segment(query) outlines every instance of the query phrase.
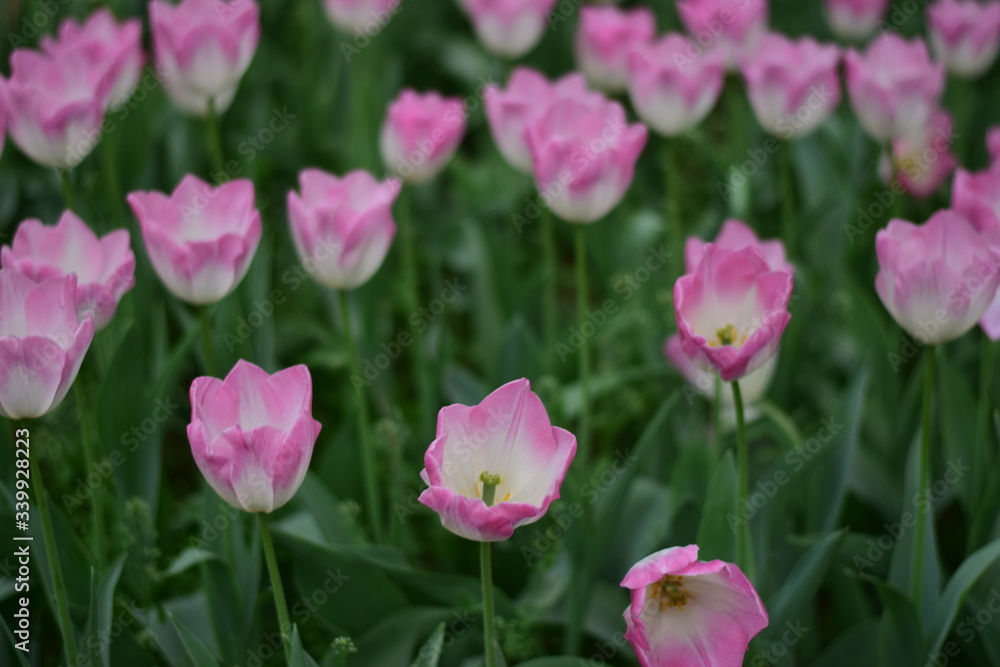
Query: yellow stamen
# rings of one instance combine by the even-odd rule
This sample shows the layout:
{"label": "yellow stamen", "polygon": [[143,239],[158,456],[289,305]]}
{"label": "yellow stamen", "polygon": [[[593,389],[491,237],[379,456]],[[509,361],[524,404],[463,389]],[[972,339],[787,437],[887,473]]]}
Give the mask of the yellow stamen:
{"label": "yellow stamen", "polygon": [[648,588],[648,596],[658,602],[661,611],[666,611],[673,607],[683,610],[688,601],[696,597],[694,593],[684,587],[683,581],[685,577],[677,575],[665,575],[658,583]]}

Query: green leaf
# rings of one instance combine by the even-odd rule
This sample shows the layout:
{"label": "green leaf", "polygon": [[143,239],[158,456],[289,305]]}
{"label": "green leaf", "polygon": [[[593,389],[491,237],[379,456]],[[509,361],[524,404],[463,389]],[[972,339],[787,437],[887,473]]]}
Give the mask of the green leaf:
{"label": "green leaf", "polygon": [[293,627],[293,631],[291,639],[290,654],[291,661],[289,667],[319,667],[313,659],[303,648],[297,623]]}
{"label": "green leaf", "polygon": [[[123,553],[112,562],[100,585],[96,595],[95,604],[91,606],[96,612],[96,618],[91,618],[91,636],[95,634],[100,637],[111,637],[112,619],[114,608],[114,594],[128,554]],[[104,667],[109,667],[110,663],[111,646],[106,646],[101,653],[101,661]]]}
{"label": "green leaf", "polygon": [[946,638],[965,599],[976,582],[987,569],[1000,559],[1000,539],[997,539],[975,552],[962,563],[948,582],[940,598],[927,631],[929,641],[926,648],[929,655],[939,651],[941,646]]}
{"label": "green leaf", "polygon": [[884,606],[880,627],[878,657],[880,667],[897,667],[901,665],[921,665],[920,648],[922,644],[920,628],[916,610],[912,602],[902,590],[872,577],[865,578],[874,584]]}
{"label": "green leaf", "polygon": [[843,667],[847,665],[856,665],[860,667],[867,667],[876,664],[880,623],[879,619],[870,619],[854,626],[839,635],[808,667]]}
{"label": "green leaf", "polygon": [[209,560],[221,560],[220,556],[212,552],[196,547],[191,547],[186,549],[172,562],[170,566],[164,573],[164,577],[171,577],[186,571],[195,565],[199,565]]}
{"label": "green leaf", "polygon": [[763,633],[766,638],[776,641],[785,630],[786,624],[792,622],[801,616],[805,608],[815,597],[816,592],[837,555],[838,550],[845,536],[845,531],[838,531],[822,538],[805,553],[785,578],[781,588],[771,596],[766,605],[770,619],[769,627]]}
{"label": "green leaf", "polygon": [[736,560],[738,526],[732,522],[742,519],[737,496],[737,474],[732,452],[728,450],[717,465],[710,482],[703,509],[697,535],[700,557],[705,560],[716,559],[732,562]]}
{"label": "green leaf", "polygon": [[867,389],[869,374],[866,368],[858,374],[848,390],[843,411],[846,407],[846,415],[844,419],[845,428],[835,436],[839,439],[829,447],[833,450],[824,465],[824,487],[822,492],[823,506],[826,510],[822,518],[821,525],[823,531],[832,530],[836,525],[848,493],[850,478],[856,455],[862,418],[862,410]]}
{"label": "green leaf", "polygon": [[[977,403],[970,390],[964,376],[951,360],[939,349],[938,356],[938,382],[935,390],[941,404],[937,414],[940,421],[940,435],[945,458],[949,460],[958,460],[970,464],[977,460],[975,451],[976,445]],[[970,474],[962,476],[956,485],[956,490],[965,507],[969,508],[972,481],[974,476]]]}
{"label": "green leaf", "polygon": [[411,667],[437,667],[443,651],[443,644],[445,633],[445,623],[443,622],[436,627],[434,631],[418,652],[415,660],[411,663]]}
{"label": "green leaf", "polygon": [[186,653],[186,656],[190,664],[194,667],[218,667],[219,663],[202,641],[172,614],[169,617],[170,622],[180,639]]}

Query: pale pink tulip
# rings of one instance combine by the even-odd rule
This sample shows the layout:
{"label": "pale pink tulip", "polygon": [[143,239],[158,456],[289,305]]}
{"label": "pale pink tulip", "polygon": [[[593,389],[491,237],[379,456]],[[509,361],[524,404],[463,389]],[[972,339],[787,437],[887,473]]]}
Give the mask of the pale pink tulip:
{"label": "pale pink tulip", "polygon": [[[737,71],[746,53],[754,48],[767,29],[768,17],[768,0],[678,0],[677,9],[680,19],[701,50],[718,50],[723,56],[730,71]],[[700,57],[696,48],[694,57]]]}
{"label": "pale pink tulip", "polygon": [[[794,268],[788,261],[784,246],[781,239],[761,240],[751,228],[738,219],[726,219],[712,242],[717,247],[729,250],[740,250],[747,247],[753,247],[758,251],[771,270],[794,273]],[[686,239],[684,250],[685,273],[692,273],[696,271],[708,243],[695,236],[691,236]]]}
{"label": "pale pink tulip", "polygon": [[466,113],[462,99],[443,97],[435,92],[421,94],[406,88],[389,106],[381,131],[380,142],[382,159],[386,167],[408,183],[419,183],[427,181],[439,173],[455,153],[464,135],[466,126]]}
{"label": "pale pink tulip", "polygon": [[[957,213],[965,217],[979,233],[994,240],[1000,239],[1000,161],[994,161],[988,169],[977,173],[971,173],[959,168],[956,172],[952,186],[951,207]],[[1000,289],[979,321],[980,327],[993,340],[1000,340]]]}
{"label": "pale pink tulip", "polygon": [[824,9],[827,22],[835,35],[844,40],[853,41],[860,41],[872,33],[889,8],[890,0],[824,0]]}
{"label": "pale pink tulip", "polygon": [[547,17],[558,0],[459,0],[459,3],[468,15],[478,38],[487,50],[498,56],[510,59],[519,58],[533,49],[548,28]]}
{"label": "pale pink tulip", "polygon": [[927,126],[916,133],[892,141],[892,161],[895,175],[908,192],[917,197],[927,197],[934,193],[954,170],[958,161],[950,150],[953,139],[952,117],[946,112],[938,110],[931,118]]}
{"label": "pale pink tulip", "polygon": [[624,92],[628,87],[629,77],[628,57],[631,50],[638,48],[652,40],[656,31],[656,20],[652,11],[644,7],[623,10],[613,7],[603,7],[585,6],[580,9],[580,18],[575,40],[575,52],[577,64],[590,83],[599,89],[612,93]]}
{"label": "pale pink tulip", "polygon": [[323,4],[329,20],[338,28],[355,36],[363,35],[372,39],[372,33],[380,32],[389,22],[394,14],[399,11],[403,0],[324,0]]}
{"label": "pale pink tulip", "polygon": [[945,66],[950,73],[963,78],[974,78],[980,76],[993,64],[1000,49],[1000,1],[979,2],[975,0],[938,0],[927,7],[927,23],[930,43],[935,55]]}

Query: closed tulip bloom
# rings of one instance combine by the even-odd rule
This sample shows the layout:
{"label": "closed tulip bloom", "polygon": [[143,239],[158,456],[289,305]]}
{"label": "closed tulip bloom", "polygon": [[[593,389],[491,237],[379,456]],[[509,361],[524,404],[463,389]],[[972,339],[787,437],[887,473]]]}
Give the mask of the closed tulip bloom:
{"label": "closed tulip bloom", "polygon": [[[771,270],[794,273],[794,268],[788,261],[784,246],[781,239],[761,240],[751,228],[738,219],[726,219],[712,242],[717,247],[729,250],[740,250],[747,247],[752,247],[758,251]],[[685,273],[695,273],[708,243],[695,236],[691,236],[686,239],[684,250]]]}
{"label": "closed tulip bloom", "polygon": [[402,0],[324,0],[323,5],[329,19],[334,26],[346,32],[353,33],[362,32],[370,37],[369,31],[374,26],[381,30],[398,10]]}
{"label": "closed tulip bloom", "polygon": [[917,197],[927,197],[934,193],[954,170],[957,160],[950,149],[953,138],[953,129],[951,116],[947,112],[938,110],[931,118],[927,126],[920,131],[909,136],[895,139],[892,143],[892,162],[895,174],[907,192]]}
{"label": "closed tulip bloom", "polygon": [[259,8],[255,0],[184,0],[177,5],[161,0],[151,0],[149,7],[155,62],[167,94],[179,109],[192,115],[205,116],[212,100],[215,112],[222,112],[231,104],[239,83],[253,58],[259,39]]}
{"label": "closed tulip bloom", "polygon": [[973,0],[938,0],[927,8],[927,21],[930,43],[936,56],[952,74],[965,78],[974,78],[983,74],[995,61],[1000,45],[1000,1],[980,2]]}
{"label": "closed tulip bloom", "polygon": [[618,93],[627,89],[629,80],[628,56],[630,51],[651,41],[656,33],[656,18],[650,9],[642,7],[625,10],[609,7],[584,6],[580,11],[580,20],[575,39],[575,51],[577,64],[590,83],[598,88],[611,93]]}
{"label": "closed tulip bloom", "polygon": [[59,405],[75,379],[94,334],[94,320],[88,315],[82,319],[78,318],[75,306],[76,280],[75,276],[65,276],[44,280],[38,283],[14,269],[0,269],[0,415],[10,419],[38,418]]}
{"label": "closed tulip bloom", "polygon": [[195,461],[205,478],[220,497],[237,509],[255,513],[271,513],[292,499],[304,479],[321,426],[311,415],[312,395],[311,376],[306,366],[300,365],[285,369],[272,375],[251,363],[240,359],[224,380],[211,377],[198,377],[190,387],[192,417],[187,432]]}
{"label": "closed tulip bloom", "polygon": [[64,169],[76,166],[90,153],[99,141],[106,102],[110,94],[112,79],[94,70],[83,59],[57,56],[27,49],[16,49],[11,56],[11,76],[6,81],[0,76],[0,98],[7,114],[7,129],[13,141],[24,154],[42,166]]}
{"label": "closed tulip bloom", "polygon": [[187,302],[200,305],[218,302],[237,287],[247,272],[261,237],[262,230],[260,216],[256,209],[253,183],[247,179],[235,180],[214,188],[195,176],[187,175],[170,196],[157,192],[132,192],[126,198],[139,221],[148,255],[159,277],[174,295]]}
{"label": "closed tulip bloom", "polygon": [[703,370],[716,372],[725,381],[739,380],[759,368],[774,355],[790,316],[788,307],[794,280],[790,272],[772,270],[756,247],[747,247],[734,251],[707,243],[697,268],[678,279],[674,287],[675,312],[678,330],[684,352]]}
{"label": "closed tulip bloom", "polygon": [[970,330],[983,315],[994,296],[1000,279],[1000,245],[996,245],[996,238],[981,234],[962,216],[950,210],[936,212],[923,226],[896,219],[876,235],[876,251],[880,269],[875,282],[876,289],[885,307],[901,327],[922,344],[930,345],[954,339]]}
{"label": "closed tulip bloom", "polygon": [[406,182],[415,184],[427,181],[439,173],[455,153],[464,135],[466,127],[466,115],[462,99],[444,97],[435,92],[421,94],[407,88],[390,105],[381,131],[380,144],[382,157],[385,165]]}
{"label": "closed tulip bloom", "polygon": [[754,48],[767,29],[768,17],[768,0],[677,0],[677,10],[681,20],[687,30],[694,38],[698,45],[708,50],[718,50],[722,55],[729,70],[736,71],[746,53]]}
{"label": "closed tulip bloom", "polygon": [[620,585],[630,590],[630,604],[624,613],[627,629],[625,637],[631,643],[642,667],[741,667],[750,641],[769,624],[768,614],[758,594],[744,574],[736,565],[717,560],[705,562],[697,560],[698,546],[666,548],[642,559],[629,570]]}
{"label": "closed tulip bloom", "polygon": [[[995,161],[990,168],[982,172],[971,173],[961,169],[957,170],[952,184],[951,205],[953,210],[967,219],[979,233],[993,240],[1000,239],[1000,162]],[[1000,289],[979,321],[980,327],[993,340],[1000,340]]]}
{"label": "closed tulip bloom", "polygon": [[585,224],[598,220],[615,207],[624,195],[632,181],[635,163],[646,142],[648,131],[642,124],[628,125],[624,110],[619,103],[607,101],[596,109],[576,100],[563,100],[551,106],[544,116],[528,126],[526,136],[531,153],[534,177],[539,191],[548,196],[550,208],[567,222]]}
{"label": "closed tulip bloom", "polygon": [[478,38],[485,48],[492,53],[503,58],[514,59],[521,57],[533,49],[548,27],[547,16],[558,0],[459,0],[459,3],[468,15]]}
{"label": "closed tulip bloom", "polygon": [[865,38],[873,32],[888,9],[890,4],[890,0],[824,0],[824,9],[827,22],[835,35],[844,40],[853,41],[859,41]]}
{"label": "closed tulip bloom", "polygon": [[132,18],[119,23],[108,8],[101,8],[91,14],[82,24],[72,18],[64,20],[60,25],[57,38],[43,37],[41,41],[41,49],[55,57],[79,58],[99,75],[109,77],[111,81],[106,102],[109,108],[115,108],[127,100],[138,83],[144,63],[141,41],[142,26],[140,19]]}
{"label": "closed tulip bloom", "polygon": [[724,57],[717,51],[711,51],[692,58],[688,39],[678,33],[670,33],[657,40],[639,46],[629,54],[628,62],[630,71],[629,94],[638,116],[656,132],[665,136],[676,136],[691,130],[701,122],[714,106],[722,90],[725,74]]}
{"label": "closed tulip bloom", "polygon": [[521,67],[515,69],[508,80],[506,90],[491,83],[484,91],[484,106],[491,133],[500,153],[511,166],[523,173],[530,174],[532,166],[530,151],[525,133],[527,126],[543,116],[551,105],[563,99],[574,99],[592,107],[597,108],[604,104],[604,98],[598,93],[588,90],[584,77],[578,73],[569,74],[553,82],[535,70]]}
{"label": "closed tulip bloom", "polygon": [[428,486],[418,500],[438,513],[445,528],[462,537],[483,543],[509,539],[516,527],[535,522],[543,516],[552,502],[559,498],[560,488],[577,448],[575,436],[563,429],[552,426],[543,404],[525,378],[502,385],[476,406],[450,405],[439,411],[436,437],[426,452],[421,477]]}
{"label": "closed tulip bloom", "polygon": [[841,100],[841,92],[838,68],[840,52],[837,46],[819,44],[809,36],[795,41],[776,33],[770,33],[744,59],[742,71],[747,86],[750,103],[758,122],[768,133],[786,140],[799,138],[812,132],[835,111]]}
{"label": "closed tulip bloom", "polygon": [[288,208],[291,232],[298,253],[304,264],[309,261],[315,268],[310,275],[318,282],[334,289],[353,289],[367,282],[382,264],[398,229],[392,218],[392,205],[400,191],[401,183],[393,178],[380,183],[366,171],[355,171],[339,178],[316,169],[306,169],[299,174],[300,194],[293,191],[288,194]]}
{"label": "closed tulip bloom", "polygon": [[931,61],[924,41],[917,39],[908,41],[894,34],[884,34],[874,40],[863,54],[849,49],[845,56],[846,80],[851,104],[862,126],[873,139],[881,143],[919,131],[926,126],[937,108],[944,84],[944,66]]}
{"label": "closed tulip bloom", "polygon": [[0,258],[3,268],[16,270],[37,282],[61,276],[75,275],[77,280],[74,298],[75,307],[80,320],[89,315],[93,317],[95,329],[102,329],[112,320],[121,299],[134,285],[135,257],[131,249],[129,232],[123,229],[115,230],[100,238],[79,218],[73,212],[66,210],[55,227],[46,226],[36,219],[25,220],[18,226],[12,244],[0,249]]}

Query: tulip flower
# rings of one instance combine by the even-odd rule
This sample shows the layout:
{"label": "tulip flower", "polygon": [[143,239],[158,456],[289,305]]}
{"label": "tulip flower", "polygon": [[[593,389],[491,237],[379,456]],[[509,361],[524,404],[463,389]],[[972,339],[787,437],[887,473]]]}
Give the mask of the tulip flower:
{"label": "tulip flower", "polygon": [[436,437],[426,452],[421,477],[429,486],[418,500],[438,513],[445,529],[473,541],[492,542],[509,539],[516,527],[538,521],[559,495],[560,487],[577,449],[575,437],[566,430],[552,426],[543,404],[525,378],[504,384],[475,406],[451,405],[439,411]]}
{"label": "tulip flower", "polygon": [[380,144],[382,157],[386,166],[406,182],[415,184],[427,181],[437,175],[454,154],[464,136],[466,125],[466,115],[463,102],[459,99],[443,97],[435,92],[420,94],[407,88],[389,107],[381,132]]}
{"label": "tulip flower", "polygon": [[530,151],[525,133],[527,126],[539,119],[555,102],[566,99],[574,99],[595,109],[604,104],[604,97],[587,89],[585,78],[580,73],[572,73],[552,82],[535,70],[521,67],[515,69],[508,80],[506,90],[491,83],[485,90],[484,99],[485,112],[493,138],[501,154],[510,165],[523,173],[530,174],[532,166]]}
{"label": "tulip flower", "polygon": [[140,19],[133,18],[119,23],[106,7],[93,12],[83,24],[71,18],[60,23],[58,38],[46,36],[41,39],[41,49],[55,58],[80,59],[100,77],[108,77],[111,81],[106,102],[109,109],[118,107],[130,97],[139,80],[144,62],[141,40],[142,26]]}
{"label": "tulip flower", "polygon": [[[952,185],[951,206],[954,211],[967,219],[978,232],[994,241],[1000,237],[1000,162],[994,162],[989,169],[978,173],[971,173],[961,169],[957,170]],[[1000,289],[979,321],[981,329],[993,340],[1000,340]]]}
{"label": "tulip flower", "polygon": [[1000,126],[993,126],[987,130],[987,140],[986,140],[989,157],[991,162],[995,162],[1000,161]]}
{"label": "tulip flower", "polygon": [[192,304],[204,305],[217,302],[233,291],[243,279],[253,258],[262,233],[260,216],[255,208],[253,183],[248,180],[235,180],[215,188],[193,175],[187,175],[170,196],[157,192],[132,192],[126,198],[139,222],[148,254],[155,270],[168,289],[177,297]]}
{"label": "tulip flower", "polygon": [[737,380],[759,368],[775,353],[790,316],[787,309],[793,285],[792,273],[771,269],[759,251],[753,247],[745,247],[736,252],[707,243],[697,268],[678,279],[674,288],[675,311],[678,330],[684,351],[703,370],[715,370],[724,381]]}
{"label": "tulip flower", "polygon": [[873,32],[888,9],[890,4],[890,0],[824,0],[824,10],[827,22],[835,35],[844,40],[853,41],[861,41]]}
{"label": "tulip flower", "polygon": [[[794,274],[794,269],[787,259],[785,249],[781,239],[761,240],[751,228],[741,221],[734,219],[729,219],[724,222],[712,244],[720,248],[731,250],[740,250],[746,247],[753,247],[758,251],[772,271],[783,271]],[[708,243],[692,235],[686,240],[684,250],[685,273],[694,273],[700,263]]]}
{"label": "tulip flower", "polygon": [[215,113],[222,113],[231,104],[240,81],[252,60],[259,41],[259,8],[255,0],[184,0],[176,5],[164,0],[151,0],[149,7],[155,62],[166,92],[174,104],[185,113],[200,116],[207,116],[211,105]]}
{"label": "tulip flower", "polygon": [[384,28],[395,13],[399,10],[402,0],[324,0],[323,5],[329,20],[340,30],[350,33],[363,33],[370,36],[369,32],[374,26],[380,30]]}
{"label": "tulip flower", "polygon": [[696,665],[716,667],[741,667],[750,641],[769,624],[768,614],[757,592],[738,566],[718,560],[705,562],[697,560],[698,546],[665,548],[642,559],[629,570],[620,585],[630,591],[630,604],[624,613],[627,629],[625,637],[631,643],[642,667],[686,667]]}
{"label": "tulip flower", "polygon": [[548,27],[547,16],[558,0],[459,0],[460,5],[469,17],[478,38],[485,48],[493,54],[504,58],[513,59],[519,58],[533,49]]}
{"label": "tulip flower", "polygon": [[876,251],[880,269],[875,282],[876,289],[885,307],[901,327],[922,344],[931,345],[954,339],[970,330],[984,314],[995,294],[1000,280],[1000,247],[995,236],[980,233],[962,215],[950,210],[936,212],[923,226],[896,219],[876,235]]}
{"label": "tulip flower", "polygon": [[[736,71],[746,53],[753,49],[766,32],[768,19],[768,0],[677,0],[677,11],[684,26],[700,47],[706,50],[718,50],[723,56],[729,70]],[[700,53],[695,52],[694,57],[700,57]]]}
{"label": "tulip flower", "polygon": [[725,73],[724,57],[716,50],[692,58],[687,38],[677,33],[670,33],[658,40],[639,45],[629,55],[629,94],[638,116],[656,132],[665,136],[677,136],[692,129],[701,122],[714,106],[722,90]]}
{"label": "tulip flower", "polygon": [[845,56],[846,80],[851,104],[862,126],[875,141],[882,143],[917,132],[926,127],[937,108],[944,84],[944,67],[931,60],[924,42],[918,39],[908,41],[894,34],[885,34],[876,38],[863,54],[849,49]]}
{"label": "tulip flower", "polygon": [[927,23],[930,43],[935,55],[950,73],[963,78],[974,78],[983,74],[994,62],[1000,48],[1000,1],[979,2],[974,0],[938,0],[927,7]]}
{"label": "tulip flower", "polygon": [[88,314],[79,319],[74,303],[77,286],[76,276],[61,276],[37,282],[12,268],[0,269],[0,415],[10,419],[38,418],[58,406],[74,381],[94,335],[94,321]]}
{"label": "tulip flower", "polygon": [[834,112],[841,100],[838,68],[840,53],[837,47],[818,43],[808,36],[795,42],[775,32],[764,37],[756,48],[747,55],[742,64],[742,72],[747,85],[749,100],[758,122],[768,133],[786,140],[802,137],[812,132]]}
{"label": "tulip flower", "polygon": [[568,222],[586,224],[598,220],[614,208],[624,195],[633,177],[635,163],[646,142],[648,131],[642,124],[628,125],[624,110],[619,103],[607,101],[597,109],[573,99],[554,103],[546,114],[527,127],[526,136],[531,153],[534,177],[539,191],[548,197],[551,209]]}
{"label": "tulip flower", "polygon": [[293,191],[288,193],[288,207],[292,236],[302,263],[311,262],[315,269],[310,273],[318,282],[334,289],[353,289],[367,282],[381,265],[396,234],[396,226],[392,218],[392,205],[400,191],[401,183],[393,178],[379,183],[368,171],[353,171],[341,179],[316,169],[306,169],[299,174],[301,195]]}
{"label": "tulip flower", "polygon": [[927,197],[934,193],[955,168],[957,161],[950,148],[954,136],[951,117],[947,112],[939,110],[930,119],[928,125],[919,132],[893,140],[890,170],[909,193],[917,197]]}
{"label": "tulip flower", "polygon": [[115,230],[100,238],[79,218],[73,212],[66,210],[55,227],[46,226],[36,219],[25,220],[18,226],[11,245],[0,248],[0,261],[4,269],[13,269],[38,282],[61,276],[75,275],[77,282],[74,297],[75,308],[81,321],[88,315],[92,316],[96,330],[104,328],[113,317],[121,299],[134,285],[135,257],[130,247],[129,231],[123,229]]}
{"label": "tulip flower", "polygon": [[575,52],[577,64],[590,83],[596,87],[610,93],[626,91],[629,81],[628,55],[630,51],[652,41],[656,31],[655,15],[648,8],[640,7],[628,10],[622,10],[612,7],[584,7],[580,8],[580,21],[575,41]]}
{"label": "tulip flower", "polygon": [[66,169],[79,164],[93,149],[100,140],[103,117],[113,80],[90,67],[82,58],[56,56],[28,49],[16,49],[11,56],[11,76],[6,81],[0,76],[0,103],[6,110],[7,129],[13,141],[25,155],[42,166]]}

